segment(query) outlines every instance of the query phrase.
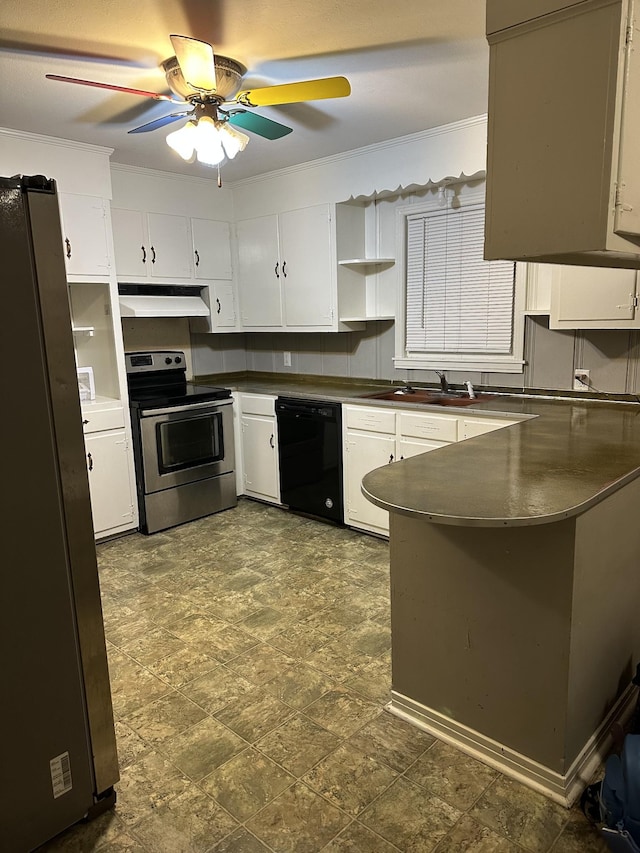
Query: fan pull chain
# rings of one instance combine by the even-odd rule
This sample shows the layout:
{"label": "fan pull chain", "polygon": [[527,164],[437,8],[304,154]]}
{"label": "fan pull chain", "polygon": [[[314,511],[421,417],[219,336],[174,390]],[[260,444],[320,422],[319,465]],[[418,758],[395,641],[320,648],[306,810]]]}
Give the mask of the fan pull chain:
{"label": "fan pull chain", "polygon": [[217,184],[218,188],[222,188],[222,180],[220,170],[220,166],[218,163],[217,170],[218,173],[217,178]]}

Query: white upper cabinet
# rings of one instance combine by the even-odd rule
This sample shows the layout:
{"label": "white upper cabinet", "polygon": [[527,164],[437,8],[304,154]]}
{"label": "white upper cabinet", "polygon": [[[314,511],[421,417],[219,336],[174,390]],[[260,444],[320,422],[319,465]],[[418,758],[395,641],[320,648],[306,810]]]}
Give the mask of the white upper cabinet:
{"label": "white upper cabinet", "polygon": [[335,205],[324,204],[238,222],[236,226],[238,258],[238,288],[241,307],[241,323],[243,328],[270,330],[277,328],[289,331],[340,331],[363,327],[362,323],[343,323],[337,316],[338,289],[336,252]]}
{"label": "white upper cabinet", "polygon": [[187,281],[219,280],[232,280],[231,249],[228,222],[120,208],[113,208],[112,215],[116,273],[120,281],[140,282],[153,280],[159,283],[183,283]]}
{"label": "white upper cabinet", "polygon": [[490,47],[485,258],[490,259],[541,260],[546,262],[633,268],[640,266],[640,159],[637,155],[640,130],[640,18],[631,0],[545,0],[544,4],[533,0],[487,0],[487,36]]}
{"label": "white upper cabinet", "polygon": [[258,327],[279,327],[283,326],[282,299],[280,281],[280,262],[278,236],[278,218],[274,215],[238,222],[236,227],[238,258],[238,286],[241,309],[241,323],[244,328]]}
{"label": "white upper cabinet", "polygon": [[553,265],[552,273],[550,329],[609,329],[640,328],[640,311],[638,305],[638,273],[633,270]]}
{"label": "white upper cabinet", "polygon": [[146,227],[145,214],[140,211],[112,208],[112,221],[116,274],[121,281],[147,277],[147,262],[149,253],[148,237]]}
{"label": "white upper cabinet", "polygon": [[189,234],[189,223],[186,217],[154,213],[148,213],[147,217],[149,237],[149,248],[151,255],[149,268],[152,277],[168,279],[191,279],[191,265],[190,261],[191,249]]}
{"label": "white upper cabinet", "polygon": [[217,279],[230,280],[232,275],[230,232],[228,222],[203,219],[199,218],[191,218],[191,231],[195,279],[213,280]]}
{"label": "white upper cabinet", "polygon": [[119,281],[163,280],[167,282],[182,282],[192,278],[191,257],[192,252],[189,228],[189,220],[185,217],[126,209],[113,208],[112,215],[116,273]]}
{"label": "white upper cabinet", "polygon": [[111,270],[108,233],[107,208],[108,202],[101,198],[65,193],[59,193],[64,254],[68,276],[82,278],[90,280],[96,277],[107,280]]}
{"label": "white upper cabinet", "polygon": [[302,327],[331,327],[333,320],[333,296],[335,276],[335,263],[332,253],[331,223],[328,205],[320,205],[301,210],[287,212],[279,215],[280,260],[281,264],[280,271],[283,294],[285,326]]}

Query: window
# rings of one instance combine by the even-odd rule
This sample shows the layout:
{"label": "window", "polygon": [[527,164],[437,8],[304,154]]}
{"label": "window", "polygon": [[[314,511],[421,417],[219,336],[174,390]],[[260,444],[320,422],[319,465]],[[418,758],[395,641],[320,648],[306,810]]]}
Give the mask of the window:
{"label": "window", "polygon": [[436,202],[413,204],[399,209],[399,238],[402,242],[398,256],[404,259],[401,269],[403,286],[401,312],[404,322],[399,324],[395,366],[401,368],[450,369],[463,368],[495,372],[521,372],[523,363],[522,274],[515,263],[507,261],[484,261],[483,256],[484,232],[484,192],[468,191],[457,196],[457,206],[442,208]]}

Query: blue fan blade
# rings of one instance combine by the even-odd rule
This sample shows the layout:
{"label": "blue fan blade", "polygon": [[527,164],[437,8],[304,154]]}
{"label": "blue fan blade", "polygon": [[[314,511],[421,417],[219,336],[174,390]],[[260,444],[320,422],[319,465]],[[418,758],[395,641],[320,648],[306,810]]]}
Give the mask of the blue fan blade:
{"label": "blue fan blade", "polygon": [[254,133],[268,139],[273,140],[278,139],[291,133],[293,129],[274,121],[246,111],[229,112],[229,122],[235,126]]}
{"label": "blue fan blade", "polygon": [[129,134],[147,132],[155,130],[180,119],[182,119],[189,115],[188,111],[187,113],[171,114],[148,123],[128,131]]}

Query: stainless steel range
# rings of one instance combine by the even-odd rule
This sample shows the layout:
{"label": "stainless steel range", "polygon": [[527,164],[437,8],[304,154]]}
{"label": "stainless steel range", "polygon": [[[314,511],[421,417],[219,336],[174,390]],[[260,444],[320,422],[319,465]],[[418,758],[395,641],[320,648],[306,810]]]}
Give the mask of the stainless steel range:
{"label": "stainless steel range", "polygon": [[234,468],[233,418],[231,393],[228,389],[193,384],[186,381],[185,353],[178,351],[130,352],[125,355],[132,422],[137,488],[142,532],[148,534],[235,506],[237,502]]}

